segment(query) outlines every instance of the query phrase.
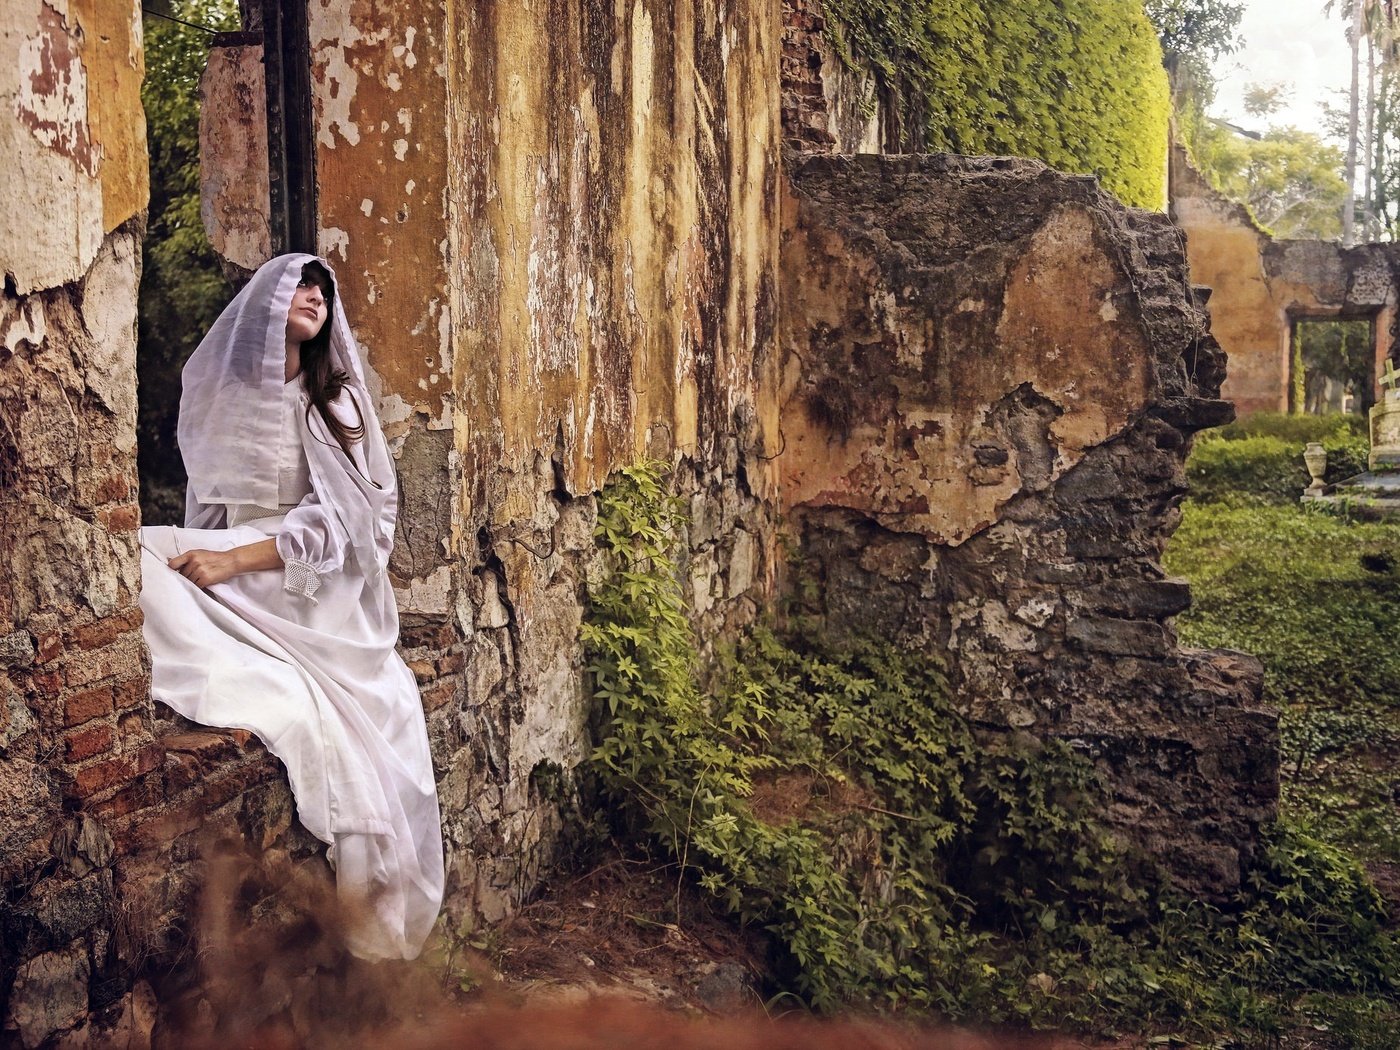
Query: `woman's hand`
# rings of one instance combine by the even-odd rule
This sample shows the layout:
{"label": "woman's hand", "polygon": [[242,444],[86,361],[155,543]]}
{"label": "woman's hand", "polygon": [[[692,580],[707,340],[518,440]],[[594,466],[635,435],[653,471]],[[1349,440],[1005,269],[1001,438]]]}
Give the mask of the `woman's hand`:
{"label": "woman's hand", "polygon": [[269,539],[223,551],[197,549],[188,551],[169,560],[167,565],[201,588],[206,588],[246,572],[282,568],[283,562],[276,550],[275,539]]}

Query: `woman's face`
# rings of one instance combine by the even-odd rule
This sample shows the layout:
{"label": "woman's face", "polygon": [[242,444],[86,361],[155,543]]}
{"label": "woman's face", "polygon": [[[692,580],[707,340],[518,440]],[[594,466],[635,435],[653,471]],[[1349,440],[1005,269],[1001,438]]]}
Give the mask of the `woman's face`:
{"label": "woman's face", "polygon": [[312,277],[304,275],[299,281],[290,305],[286,328],[286,336],[289,343],[301,344],[314,337],[325,323],[328,311],[323,290]]}

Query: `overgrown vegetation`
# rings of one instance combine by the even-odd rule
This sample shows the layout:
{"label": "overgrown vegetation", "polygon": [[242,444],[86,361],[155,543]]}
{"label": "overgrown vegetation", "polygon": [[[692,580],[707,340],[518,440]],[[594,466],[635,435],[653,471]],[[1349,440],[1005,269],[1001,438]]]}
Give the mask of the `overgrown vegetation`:
{"label": "overgrown vegetation", "polygon": [[138,448],[143,518],[147,524],[176,523],[183,518],[184,470],[174,439],[181,385],[179,371],[232,294],[202,227],[199,195],[199,78],[207,62],[210,37],[205,31],[158,16],[163,14],[215,29],[232,30],[238,27],[237,0],[156,0],[142,19],[146,73],[142,88],[150,161],[150,201],[138,303]]}
{"label": "overgrown vegetation", "polygon": [[890,106],[898,151],[1012,155],[1036,158],[1065,171],[1097,175],[1105,186],[1131,206],[1163,207],[1165,156],[1170,101],[1160,48],[1140,2],[1133,0],[1067,0],[1054,4],[1008,4],[979,0],[933,3],[892,0],[822,0],[829,38],[847,66],[871,73]]}
{"label": "overgrown vegetation", "polygon": [[1261,1043],[1304,1018],[1364,1017],[1367,1030],[1400,1035],[1400,1020],[1384,1003],[1400,989],[1400,957],[1379,899],[1352,859],[1287,822],[1270,832],[1246,890],[1229,910],[1215,910],[1175,895],[1144,859],[1128,855],[1094,820],[1100,789],[1093,766],[1066,745],[1011,737],[979,738],[958,714],[936,664],[879,643],[829,646],[797,614],[792,634],[755,630],[728,662],[719,689],[702,691],[671,550],[683,521],[657,463],[622,471],[602,496],[597,535],[612,569],[593,589],[584,635],[596,704],[594,765],[621,828],[661,844],[690,876],[741,920],[766,927],[788,955],[783,985],[821,1009],[847,1003],[932,1010],[949,1017],[1100,1029],[1120,1027],[1197,1036],[1224,1033]]}
{"label": "overgrown vegetation", "polygon": [[1364,418],[1356,414],[1294,415],[1261,412],[1243,421],[1200,435],[1186,468],[1194,499],[1202,503],[1295,505],[1311,479],[1302,458],[1307,442],[1320,442],[1328,453],[1326,480],[1331,484],[1365,471],[1369,447]]}
{"label": "overgrown vegetation", "polygon": [[[1353,522],[1303,510],[1279,481],[1286,451],[1300,460],[1304,438],[1365,452],[1352,417],[1254,417],[1200,443],[1188,464],[1189,475],[1207,482],[1186,506],[1182,524],[1168,550],[1168,569],[1191,580],[1194,605],[1177,623],[1187,644],[1235,647],[1258,655],[1264,663],[1266,698],[1282,712],[1285,810],[1310,824],[1317,835],[1370,859],[1400,862],[1400,806],[1395,769],[1400,756],[1400,650],[1394,633],[1400,621],[1400,524]],[[1276,444],[1269,458],[1256,453],[1264,440]]]}

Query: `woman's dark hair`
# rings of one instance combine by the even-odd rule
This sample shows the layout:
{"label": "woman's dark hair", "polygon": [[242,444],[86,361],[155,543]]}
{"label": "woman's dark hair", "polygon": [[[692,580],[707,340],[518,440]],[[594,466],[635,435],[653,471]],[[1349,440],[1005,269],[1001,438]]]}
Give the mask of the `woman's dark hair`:
{"label": "woman's dark hair", "polygon": [[305,263],[302,269],[302,281],[314,281],[321,289],[327,308],[325,321],[316,335],[301,344],[300,359],[303,383],[312,406],[317,410],[344,452],[349,456],[351,443],[364,439],[365,431],[363,417],[356,402],[356,410],[360,420],[355,427],[348,427],[330,411],[329,404],[338,397],[349,381],[349,376],[343,371],[333,368],[330,352],[330,338],[334,320],[335,286],[331,274],[319,261]]}

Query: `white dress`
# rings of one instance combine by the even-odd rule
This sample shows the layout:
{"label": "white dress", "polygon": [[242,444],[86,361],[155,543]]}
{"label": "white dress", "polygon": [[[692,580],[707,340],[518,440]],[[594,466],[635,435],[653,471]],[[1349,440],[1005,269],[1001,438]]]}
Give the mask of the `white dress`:
{"label": "white dress", "polygon": [[[250,730],[286,765],[301,824],[328,845],[340,895],[361,918],[351,930],[350,950],[365,958],[415,958],[440,910],[444,878],[439,811],[422,706],[414,677],[395,649],[399,625],[390,588],[365,579],[341,520],[317,500],[304,443],[316,440],[305,420],[307,399],[299,379],[283,387],[282,430],[278,456],[278,507],[230,506],[225,509],[226,529],[141,528],[144,635],[152,654],[152,695],[195,723]],[[167,560],[192,549],[225,550],[273,537],[286,568],[246,573],[203,590],[167,566]],[[352,424],[356,415],[343,394],[332,410]],[[352,447],[354,466],[365,469],[360,444]]]}

